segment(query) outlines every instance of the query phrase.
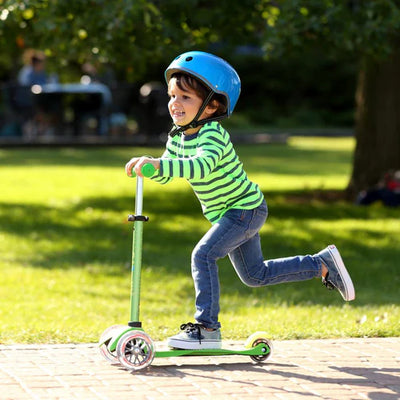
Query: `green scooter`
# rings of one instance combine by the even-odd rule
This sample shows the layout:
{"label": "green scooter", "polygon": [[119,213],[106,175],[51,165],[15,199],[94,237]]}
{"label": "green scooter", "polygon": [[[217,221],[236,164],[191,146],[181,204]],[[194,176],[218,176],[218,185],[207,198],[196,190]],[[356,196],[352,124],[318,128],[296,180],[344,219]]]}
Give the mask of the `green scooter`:
{"label": "green scooter", "polygon": [[[142,215],[143,203],[143,178],[138,176],[136,184],[135,215],[129,215],[128,220],[133,222],[133,234],[130,307],[130,322],[126,325],[114,325],[106,329],[102,334],[99,341],[100,352],[105,359],[111,363],[119,364],[131,371],[137,371],[149,367],[154,358],[186,356],[213,356],[244,355],[249,356],[254,362],[259,363],[264,361],[270,357],[272,352],[272,343],[265,336],[266,332],[256,332],[247,339],[243,349],[208,349],[188,350],[171,348],[167,350],[156,350],[153,340],[145,333],[139,320],[140,290],[142,255],[143,224],[148,221],[148,217]],[[140,172],[146,177],[151,177],[155,171],[153,164],[145,164]]]}

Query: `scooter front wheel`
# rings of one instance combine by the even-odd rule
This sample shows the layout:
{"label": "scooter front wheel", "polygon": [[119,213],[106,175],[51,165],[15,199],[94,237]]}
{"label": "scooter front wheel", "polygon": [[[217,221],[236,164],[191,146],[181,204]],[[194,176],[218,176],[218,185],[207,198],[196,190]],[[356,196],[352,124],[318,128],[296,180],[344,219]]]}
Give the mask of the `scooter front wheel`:
{"label": "scooter front wheel", "polygon": [[132,330],[126,333],[119,339],[116,349],[116,354],[120,364],[130,370],[135,371],[148,367],[152,363],[155,353],[154,344],[152,340],[145,332]]}
{"label": "scooter front wheel", "polygon": [[111,340],[112,340],[115,333],[121,329],[125,328],[126,330],[126,325],[117,324],[119,325],[114,325],[106,329],[101,335],[99,341],[99,346],[100,354],[109,362],[113,364],[119,363],[115,351],[111,352],[109,349],[109,344]]}

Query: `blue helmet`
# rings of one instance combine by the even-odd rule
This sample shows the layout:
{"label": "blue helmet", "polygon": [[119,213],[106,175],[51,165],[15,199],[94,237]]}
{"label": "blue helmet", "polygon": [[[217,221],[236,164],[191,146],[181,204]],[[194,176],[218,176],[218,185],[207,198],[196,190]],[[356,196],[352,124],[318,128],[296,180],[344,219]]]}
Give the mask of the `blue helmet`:
{"label": "blue helmet", "polygon": [[165,78],[168,84],[173,74],[177,72],[185,72],[197,78],[207,87],[214,92],[223,95],[227,101],[227,116],[231,115],[238,100],[240,94],[241,86],[240,78],[234,68],[227,62],[221,58],[209,53],[198,51],[190,51],[180,55],[174,59],[165,72]]}

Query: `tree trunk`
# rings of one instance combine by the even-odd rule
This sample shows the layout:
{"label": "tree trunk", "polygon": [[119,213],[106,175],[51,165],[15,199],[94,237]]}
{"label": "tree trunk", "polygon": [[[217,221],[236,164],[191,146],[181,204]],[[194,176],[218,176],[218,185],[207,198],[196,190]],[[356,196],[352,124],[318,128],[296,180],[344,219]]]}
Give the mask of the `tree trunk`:
{"label": "tree trunk", "polygon": [[387,171],[400,169],[400,52],[396,52],[389,58],[381,62],[366,59],[359,73],[358,85],[356,93],[356,124],[355,128],[356,140],[356,147],[354,155],[352,176],[347,189],[348,195],[352,197],[361,190],[375,185]]}

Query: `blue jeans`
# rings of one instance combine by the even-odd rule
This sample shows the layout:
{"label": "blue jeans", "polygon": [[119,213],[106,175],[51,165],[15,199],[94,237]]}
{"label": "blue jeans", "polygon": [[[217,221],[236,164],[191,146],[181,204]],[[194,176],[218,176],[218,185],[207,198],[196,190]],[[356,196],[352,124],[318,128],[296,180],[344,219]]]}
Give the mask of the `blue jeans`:
{"label": "blue jeans", "polygon": [[216,329],[221,326],[218,320],[220,290],[218,273],[217,260],[228,255],[235,270],[242,282],[246,285],[252,287],[264,286],[287,282],[306,280],[321,276],[321,262],[319,258],[310,255],[281,258],[273,260],[264,260],[260,242],[259,231],[265,222],[268,212],[265,200],[260,206],[252,210],[236,209],[229,210],[217,223],[213,225],[196,246],[192,253],[192,274],[194,282],[196,295],[196,307],[195,320],[207,327]]}

